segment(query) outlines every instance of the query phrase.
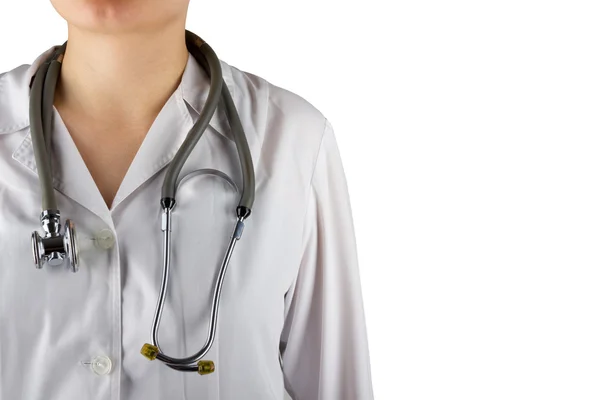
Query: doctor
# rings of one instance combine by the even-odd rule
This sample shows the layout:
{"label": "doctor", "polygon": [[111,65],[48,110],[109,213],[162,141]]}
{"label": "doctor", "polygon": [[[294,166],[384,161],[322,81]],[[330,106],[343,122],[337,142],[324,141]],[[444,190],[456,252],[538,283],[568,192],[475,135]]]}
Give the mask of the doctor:
{"label": "doctor", "polygon": [[[210,79],[185,46],[185,24],[189,0],[53,0],[54,7],[68,23],[68,44],[54,98],[50,151],[54,189],[62,217],[76,221],[80,263],[77,274],[60,267],[34,268],[30,244],[31,231],[39,230],[41,193],[32,143],[29,115],[30,81],[56,47],[48,49],[29,65],[23,65],[0,75],[0,274],[0,399],[163,400],[167,399],[276,400],[372,400],[370,367],[352,218],[345,177],[331,123],[318,110],[301,97],[220,60],[224,80],[240,116],[252,157],[256,180],[256,195],[250,219],[231,259],[223,286],[215,341],[205,358],[214,362],[215,371],[207,375],[177,371],[158,361],[150,361],[139,354],[142,343],[149,342],[162,269],[161,188],[167,167],[200,114],[209,92]],[[195,353],[205,343],[213,284],[231,232],[238,196],[234,186],[214,175],[194,175],[181,184],[173,217],[172,269],[160,330],[160,345],[170,356],[181,357]],[[183,168],[181,175],[203,168],[215,169],[238,185],[242,183],[239,160],[224,110],[220,106]]]}

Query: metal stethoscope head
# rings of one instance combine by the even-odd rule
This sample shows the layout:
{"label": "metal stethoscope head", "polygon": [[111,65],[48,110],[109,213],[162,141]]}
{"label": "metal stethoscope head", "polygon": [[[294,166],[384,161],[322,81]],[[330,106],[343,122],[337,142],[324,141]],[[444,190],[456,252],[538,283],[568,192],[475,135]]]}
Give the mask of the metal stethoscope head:
{"label": "metal stethoscope head", "polygon": [[53,266],[60,266],[66,261],[69,267],[72,272],[77,272],[79,268],[77,240],[74,223],[67,218],[63,234],[61,233],[60,214],[59,210],[46,210],[42,212],[40,220],[44,234],[43,238],[37,231],[32,232],[31,241],[34,263],[37,269],[41,269],[46,264]]}
{"label": "metal stethoscope head", "polygon": [[[163,184],[161,197],[163,244],[163,271],[160,291],[152,325],[151,343],[145,343],[140,352],[150,360],[159,359],[171,368],[182,371],[198,372],[203,375],[214,371],[214,362],[201,359],[210,351],[215,337],[219,304],[223,280],[236,243],[241,238],[245,220],[250,216],[255,194],[255,178],[251,155],[244,131],[230,93],[223,81],[220,61],[210,46],[198,36],[186,30],[186,44],[189,52],[204,69],[211,80],[209,94],[199,117],[168,167]],[[218,106],[220,100],[223,104],[237,149],[243,179],[240,200],[236,209],[236,221],[214,286],[207,339],[201,350],[189,357],[177,358],[168,356],[162,351],[158,342],[159,326],[168,286],[171,246],[171,216],[176,204],[176,192],[182,167],[207,127]],[[67,43],[62,44],[40,67],[30,83],[30,118],[31,135],[42,195],[42,211],[40,218],[43,236],[34,230],[31,238],[34,263],[40,270],[44,265],[57,266],[66,263],[74,273],[79,270],[79,256],[74,223],[67,219],[63,231],[54,192],[50,156],[50,138],[54,95]],[[212,169],[203,172],[216,174]]]}

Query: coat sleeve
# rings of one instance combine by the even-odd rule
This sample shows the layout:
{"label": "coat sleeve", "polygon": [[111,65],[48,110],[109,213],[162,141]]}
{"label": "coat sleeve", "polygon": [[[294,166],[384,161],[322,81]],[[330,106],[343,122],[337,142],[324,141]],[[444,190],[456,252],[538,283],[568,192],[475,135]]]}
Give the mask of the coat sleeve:
{"label": "coat sleeve", "polygon": [[285,298],[285,321],[280,344],[281,357],[286,389],[294,400],[369,400],[373,398],[369,354],[359,273],[354,228],[346,179],[332,126],[326,119],[325,126],[308,196],[308,204],[305,217],[299,271]]}

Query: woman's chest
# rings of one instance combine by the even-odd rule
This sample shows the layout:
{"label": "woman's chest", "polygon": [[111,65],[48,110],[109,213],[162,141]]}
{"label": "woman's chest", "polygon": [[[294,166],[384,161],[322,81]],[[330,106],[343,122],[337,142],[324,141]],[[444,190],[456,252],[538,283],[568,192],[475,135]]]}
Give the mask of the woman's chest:
{"label": "woman's chest", "polygon": [[[39,367],[39,388],[51,392],[57,381],[78,391],[93,391],[100,395],[105,389],[84,364],[98,355],[112,359],[113,369],[111,376],[118,370],[140,388],[151,378],[173,388],[170,375],[158,361],[151,363],[138,353],[142,345],[150,341],[152,322],[160,290],[163,271],[164,250],[160,203],[161,173],[112,211],[110,220],[95,214],[67,196],[57,193],[62,217],[72,219],[76,226],[81,264],[79,272],[73,273],[65,267],[47,267],[38,271],[33,265],[29,238],[33,230],[39,230],[39,200],[34,194],[4,186],[0,192],[0,200],[9,211],[0,225],[0,250],[5,256],[0,272],[0,370],[11,372],[0,378],[0,387],[27,385],[20,376]],[[278,392],[271,378],[280,374],[277,349],[284,316],[284,296],[294,278],[299,259],[297,250],[302,229],[301,218],[289,216],[289,190],[271,190],[264,181],[258,191],[254,209],[232,254],[223,282],[215,344],[207,356],[216,362],[221,378],[247,376],[247,387],[255,387],[258,393]],[[192,174],[181,183],[172,222],[171,269],[159,336],[166,352],[171,356],[182,357],[196,353],[205,342],[217,276],[233,232],[238,193],[226,180],[210,174]],[[184,387],[209,393],[214,384],[186,379]],[[253,373],[237,370],[251,360],[259,360],[264,365]],[[50,352],[61,357],[47,357]]]}

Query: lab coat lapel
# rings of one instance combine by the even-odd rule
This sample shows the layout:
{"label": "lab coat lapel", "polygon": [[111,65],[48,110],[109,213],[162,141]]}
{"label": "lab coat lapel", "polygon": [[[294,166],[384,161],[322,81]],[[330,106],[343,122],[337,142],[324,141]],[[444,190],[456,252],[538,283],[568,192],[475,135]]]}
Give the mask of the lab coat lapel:
{"label": "lab coat lapel", "polygon": [[[208,78],[190,54],[181,83],[160,112],[146,136],[127,173],[117,193],[112,205],[113,210],[140,187],[168,166],[196,121],[208,97],[209,87]],[[191,169],[200,167],[219,169],[235,179],[238,185],[242,186],[238,156],[223,106],[219,104],[204,133],[182,170],[180,176],[184,176]],[[221,60],[223,79],[231,94],[243,124],[255,166],[260,150],[260,144],[255,140],[258,136],[254,125],[250,124],[252,109],[251,104],[243,104],[239,101],[230,66]],[[222,143],[225,148],[231,150],[225,155],[221,154],[212,161],[209,155],[221,148],[215,143]],[[221,141],[215,142],[218,137]]]}
{"label": "lab coat lapel", "polygon": [[[87,167],[59,115],[56,111],[53,126],[53,152],[52,157],[54,187],[61,193],[69,197],[108,222],[111,221],[110,213],[140,187],[168,165],[183,142],[203,106],[208,94],[208,87],[198,90],[203,72],[190,55],[182,82],[167,102],[152,125],[126,174],[114,199],[111,210],[107,207]],[[219,105],[203,136],[211,136],[210,143],[220,135],[224,146],[230,150],[226,156],[222,154],[211,161],[207,158],[197,160],[205,167],[220,169],[232,177],[238,185],[242,184],[235,146],[224,110]],[[221,60],[224,83],[228,86],[237,109],[245,131],[255,167],[258,163],[261,145],[258,133],[264,123],[264,117],[256,120],[252,117],[257,112],[252,107],[252,101],[241,101],[230,66]],[[27,134],[22,142],[13,153],[13,158],[37,175],[37,171],[29,129],[27,127]],[[199,147],[210,145],[205,137],[198,142]],[[185,165],[182,172],[183,176],[191,165]],[[193,120],[188,105],[194,110]]]}
{"label": "lab coat lapel", "polygon": [[169,164],[180,147],[192,126],[192,121],[181,94],[182,89],[178,88],[169,99],[160,112],[145,137],[126,174],[118,190],[112,205],[113,210],[138,188]]}
{"label": "lab coat lapel", "polygon": [[[51,157],[54,188],[59,192],[75,201],[95,214],[111,225],[109,211],[104,200],[68,131],[64,128],[64,124],[59,123],[56,111],[53,126],[52,151]],[[29,128],[27,128],[27,134],[21,144],[13,153],[13,158],[37,175],[37,168]],[[61,208],[61,199],[57,196],[58,207]]]}
{"label": "lab coat lapel", "polygon": [[[267,107],[267,100],[262,96],[269,96],[264,92],[259,93],[260,98],[253,98],[254,93],[245,89],[249,84],[247,75],[240,73],[237,69],[220,59],[223,79],[231,95],[244,130],[255,168],[259,163],[262,145],[262,135],[258,133],[264,131],[266,123]],[[241,188],[242,180],[238,155],[230,126],[222,104],[220,104],[207,129],[207,143],[200,144],[200,151],[206,147],[206,152],[193,152],[189,163],[182,169],[181,176],[185,176],[186,172],[194,168],[222,168]],[[203,107],[208,95],[208,87],[197,84],[209,78],[191,56],[184,75],[181,86],[186,103],[192,108],[192,119],[196,121]],[[257,185],[259,185],[261,176],[257,173]],[[264,107],[257,108],[258,104]],[[194,153],[197,154],[194,162]],[[210,161],[214,156],[214,160]]]}

